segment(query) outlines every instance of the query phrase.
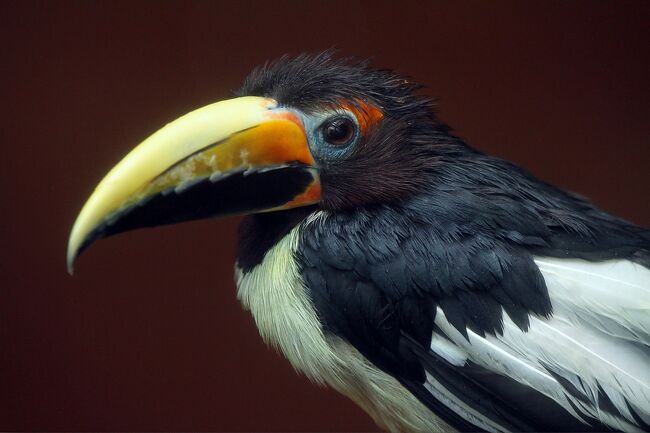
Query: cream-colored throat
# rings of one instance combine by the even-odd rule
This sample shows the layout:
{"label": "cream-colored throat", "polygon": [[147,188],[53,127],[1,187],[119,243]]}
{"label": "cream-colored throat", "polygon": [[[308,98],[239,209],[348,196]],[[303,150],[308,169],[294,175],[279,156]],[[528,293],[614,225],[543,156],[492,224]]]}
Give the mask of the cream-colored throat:
{"label": "cream-colored throat", "polygon": [[295,253],[299,238],[299,226],[297,226],[267,252],[262,262],[246,274],[236,266],[235,275],[238,292],[238,297],[244,308],[251,311],[260,333],[265,342],[277,348],[284,354],[294,367],[316,382],[323,383],[322,372],[333,368],[336,361],[322,331],[319,319],[304,286],[295,258]]}

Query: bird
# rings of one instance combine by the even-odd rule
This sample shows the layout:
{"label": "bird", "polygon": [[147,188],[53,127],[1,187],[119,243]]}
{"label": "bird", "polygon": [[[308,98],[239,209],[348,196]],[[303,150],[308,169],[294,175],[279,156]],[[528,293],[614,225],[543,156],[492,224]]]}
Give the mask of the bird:
{"label": "bird", "polygon": [[433,102],[413,80],[389,69],[374,69],[368,61],[327,52],[284,56],[253,69],[232,97],[192,111],[163,127],[132,150],[105,176],[83,206],[70,233],[67,254],[69,272],[80,253],[99,239],[130,230],[199,219],[241,214],[235,274],[238,300],[252,315],[263,341],[280,351],[298,372],[351,398],[384,430],[395,432],[474,431],[650,431],[650,231],[598,208],[585,198],[549,184],[514,164],[475,150],[439,119]]}

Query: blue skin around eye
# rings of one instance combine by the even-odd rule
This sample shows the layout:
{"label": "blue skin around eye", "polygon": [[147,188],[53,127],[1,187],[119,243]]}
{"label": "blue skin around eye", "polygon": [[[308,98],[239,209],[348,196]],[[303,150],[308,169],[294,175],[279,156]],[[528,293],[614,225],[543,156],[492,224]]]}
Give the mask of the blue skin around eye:
{"label": "blue skin around eye", "polygon": [[[354,149],[359,139],[359,125],[354,115],[346,110],[338,110],[311,114],[296,113],[302,120],[307,136],[309,147],[313,157],[319,165],[326,165],[328,161],[336,160],[347,157]],[[322,132],[322,126],[327,120],[343,117],[350,119],[354,123],[355,127],[354,135],[349,144],[342,146],[329,143],[324,139]]]}

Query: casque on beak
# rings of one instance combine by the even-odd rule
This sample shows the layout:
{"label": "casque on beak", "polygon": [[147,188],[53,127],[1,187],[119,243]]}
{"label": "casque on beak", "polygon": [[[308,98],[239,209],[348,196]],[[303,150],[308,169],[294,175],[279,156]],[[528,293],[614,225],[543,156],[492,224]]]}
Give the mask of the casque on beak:
{"label": "casque on beak", "polygon": [[77,256],[94,241],[107,236],[129,230],[202,218],[285,209],[316,203],[320,198],[320,182],[302,122],[296,114],[278,106],[273,99],[259,97],[242,97],[215,103],[193,111],[168,124],[137,146],[104,177],[83,207],[74,224],[68,243],[67,258],[68,269],[71,273]]}

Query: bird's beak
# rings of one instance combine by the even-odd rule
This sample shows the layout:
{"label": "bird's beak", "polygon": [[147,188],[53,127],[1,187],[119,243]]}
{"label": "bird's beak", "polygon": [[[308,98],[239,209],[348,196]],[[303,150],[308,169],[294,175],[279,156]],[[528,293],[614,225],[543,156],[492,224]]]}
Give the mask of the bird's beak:
{"label": "bird's beak", "polygon": [[320,183],[302,123],[297,115],[286,109],[278,107],[274,100],[260,97],[241,97],[212,104],[194,111],[168,124],[136,147],[104,177],[83,207],[75,222],[69,240],[67,254],[68,269],[71,273],[75,258],[94,241],[107,236],[128,230],[202,218],[284,209],[316,203],[320,198]]}

